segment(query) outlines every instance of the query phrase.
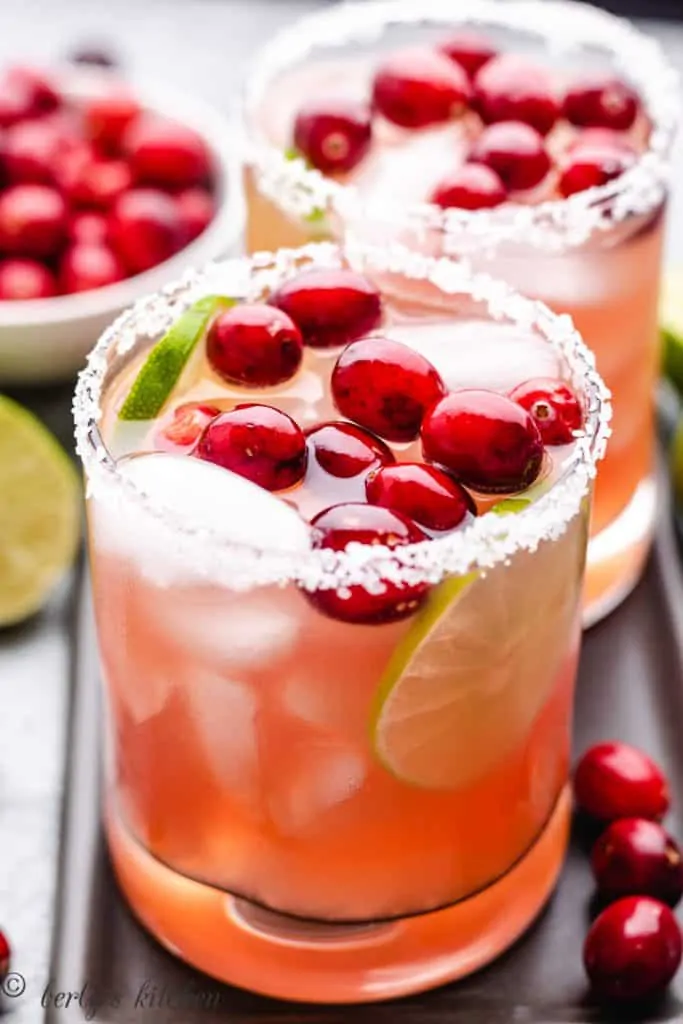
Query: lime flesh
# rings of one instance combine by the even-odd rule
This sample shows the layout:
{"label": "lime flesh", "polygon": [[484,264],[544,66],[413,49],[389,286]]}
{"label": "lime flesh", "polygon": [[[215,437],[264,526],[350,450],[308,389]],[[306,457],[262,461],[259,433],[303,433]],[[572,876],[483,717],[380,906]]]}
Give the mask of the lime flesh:
{"label": "lime flesh", "polygon": [[666,274],[663,283],[660,307],[660,324],[663,347],[663,371],[679,392],[683,395],[683,268],[679,268]]}

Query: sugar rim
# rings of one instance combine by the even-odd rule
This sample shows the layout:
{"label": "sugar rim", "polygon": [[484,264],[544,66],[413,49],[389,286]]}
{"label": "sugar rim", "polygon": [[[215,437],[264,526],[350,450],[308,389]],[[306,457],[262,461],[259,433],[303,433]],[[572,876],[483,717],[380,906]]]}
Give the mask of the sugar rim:
{"label": "sugar rim", "polygon": [[[671,173],[670,153],[679,118],[679,76],[666,59],[659,43],[621,18],[575,0],[460,0],[456,11],[447,13],[441,0],[366,0],[339,4],[327,10],[307,15],[274,36],[260,51],[246,85],[244,99],[247,159],[258,175],[259,189],[292,216],[304,219],[315,212],[339,213],[343,217],[369,217],[376,222],[393,223],[452,236],[467,229],[467,245],[488,247],[502,241],[519,241],[556,252],[584,244],[596,230],[607,230],[626,218],[650,213],[665,200]],[[570,51],[581,46],[596,46],[610,54],[617,69],[638,88],[653,126],[647,150],[618,179],[562,199],[549,200],[534,206],[508,203],[494,209],[473,211],[445,210],[426,202],[408,207],[390,199],[363,198],[354,186],[341,184],[276,149],[259,130],[256,112],[275,76],[307,58],[316,47],[344,45],[353,40],[367,43],[379,37],[390,24],[435,24],[444,25],[493,25],[511,28],[542,39],[552,52]]]}
{"label": "sugar rim", "polygon": [[[249,586],[293,582],[308,590],[342,588],[357,584],[374,589],[386,580],[401,584],[434,583],[448,575],[487,569],[510,558],[518,550],[534,551],[541,541],[557,539],[580,509],[605,449],[611,415],[610,395],[595,368],[595,358],[583,343],[568,316],[554,314],[543,304],[517,294],[503,282],[471,273],[465,267],[445,258],[428,258],[395,246],[390,249],[346,248],[344,252],[330,242],[211,263],[201,271],[190,271],[183,279],[142,300],[121,315],[101,336],[78,379],[73,407],[77,450],[86,470],[88,494],[103,502],[131,499],[165,534],[172,549],[188,559],[193,571],[237,589]],[[252,302],[302,268],[342,266],[342,255],[354,269],[402,275],[430,282],[446,294],[465,295],[485,305],[491,317],[538,331],[554,348],[566,366],[569,379],[583,397],[586,410],[585,428],[577,437],[571,459],[561,479],[525,510],[503,518],[490,511],[451,535],[398,548],[353,544],[341,553],[317,548],[297,555],[246,547],[219,531],[195,527],[167,506],[156,503],[118,469],[99,433],[102,387],[110,354],[125,355],[141,335],[155,337],[167,329],[177,316],[202,295],[221,293]]]}

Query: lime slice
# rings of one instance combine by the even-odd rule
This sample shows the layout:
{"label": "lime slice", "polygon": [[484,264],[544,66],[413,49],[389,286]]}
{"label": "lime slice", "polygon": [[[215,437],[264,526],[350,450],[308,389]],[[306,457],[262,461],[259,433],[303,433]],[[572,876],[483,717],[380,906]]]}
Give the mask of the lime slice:
{"label": "lime slice", "polygon": [[193,350],[206,331],[210,321],[219,310],[226,309],[235,304],[235,299],[219,296],[205,296],[186,310],[152,349],[140,370],[119,412],[119,419],[133,421],[154,419],[161,410],[175,386]]}
{"label": "lime slice", "polygon": [[74,557],[80,533],[80,485],[77,471],[57,441],[30,412],[4,396],[0,396],[0,627],[16,624],[39,610],[52,588]]}
{"label": "lime slice", "polygon": [[676,505],[679,510],[683,509],[683,419],[680,419],[670,447],[670,468]]}
{"label": "lime slice", "polygon": [[672,382],[679,392],[683,394],[683,268],[677,268],[664,276],[660,306],[660,324],[663,346],[663,372]]}
{"label": "lime slice", "polygon": [[532,504],[531,499],[527,498],[505,498],[492,507],[491,511],[496,514],[502,516],[518,513],[526,509]]}

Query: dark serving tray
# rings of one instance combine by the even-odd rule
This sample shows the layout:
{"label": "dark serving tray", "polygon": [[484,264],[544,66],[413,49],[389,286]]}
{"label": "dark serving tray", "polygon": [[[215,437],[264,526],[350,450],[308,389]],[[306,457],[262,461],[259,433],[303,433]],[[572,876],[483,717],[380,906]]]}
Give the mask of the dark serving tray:
{"label": "dark serving tray", "polygon": [[[50,991],[43,994],[47,1024],[75,1024],[86,1019],[113,1024],[279,1024],[332,1024],[349,1021],[378,1024],[590,1024],[627,1019],[624,1010],[612,1018],[589,1000],[581,966],[582,943],[593,907],[593,892],[586,854],[589,837],[577,825],[560,886],[540,920],[516,946],[492,966],[459,983],[393,1003],[346,1007],[307,1007],[268,1000],[212,982],[175,959],[152,940],[133,919],[118,892],[111,873],[99,825],[98,761],[99,752],[97,664],[87,582],[82,591],[75,670],[67,801],[64,812],[60,894]],[[662,517],[655,548],[642,583],[621,609],[587,635],[581,665],[575,728],[576,752],[605,737],[637,742],[665,765],[681,802],[668,823],[673,831],[683,836],[683,578],[668,513]],[[677,985],[663,1002],[632,1020],[683,1021],[683,970]],[[74,993],[69,1008],[63,1007],[68,993]]]}

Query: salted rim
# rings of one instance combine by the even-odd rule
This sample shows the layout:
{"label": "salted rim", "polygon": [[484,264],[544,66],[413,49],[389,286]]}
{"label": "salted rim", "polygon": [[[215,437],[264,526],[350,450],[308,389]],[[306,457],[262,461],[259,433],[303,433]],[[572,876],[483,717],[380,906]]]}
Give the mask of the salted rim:
{"label": "salted rim", "polygon": [[[443,0],[366,0],[342,4],[304,17],[275,35],[260,51],[246,85],[244,99],[247,158],[258,174],[260,190],[294,217],[305,219],[313,214],[337,212],[343,217],[356,216],[454,235],[467,230],[466,244],[473,246],[478,238],[485,247],[511,239],[555,251],[584,244],[594,231],[612,229],[616,221],[651,212],[665,199],[671,172],[670,154],[679,118],[679,78],[656,39],[646,36],[624,19],[575,0],[460,0],[455,11],[446,13]],[[562,199],[551,200],[532,206],[508,202],[494,209],[471,211],[445,209],[426,203],[407,207],[392,199],[364,198],[355,186],[342,184],[307,166],[302,159],[291,159],[271,144],[260,130],[256,113],[275,76],[304,60],[319,46],[334,47],[357,41],[367,44],[379,38],[389,25],[436,24],[446,27],[466,25],[507,27],[544,40],[551,53],[569,52],[583,46],[605,50],[618,71],[639,90],[652,125],[648,147],[628,170],[613,181]]]}
{"label": "salted rim", "polygon": [[445,258],[428,258],[394,245],[391,249],[346,248],[343,253],[348,264],[360,271],[403,275],[432,283],[444,293],[466,295],[486,305],[490,318],[537,331],[555,348],[567,369],[568,377],[585,402],[586,420],[562,478],[523,512],[504,517],[489,512],[449,536],[392,549],[378,545],[351,544],[342,552],[319,549],[296,555],[239,545],[219,530],[198,528],[166,506],[157,503],[116,467],[99,434],[101,388],[111,355],[125,355],[141,335],[155,338],[167,329],[179,314],[202,295],[220,293],[248,301],[260,298],[296,272],[312,267],[341,267],[342,250],[330,242],[212,263],[200,271],[190,271],[183,279],[142,300],[121,315],[101,336],[78,379],[73,407],[77,451],[86,469],[88,494],[103,502],[130,500],[153,519],[158,538],[188,560],[194,572],[238,589],[250,586],[294,582],[308,590],[342,588],[357,584],[372,590],[387,580],[399,584],[434,583],[447,575],[487,569],[510,558],[518,550],[533,551],[540,542],[561,536],[587,493],[609,436],[610,395],[595,368],[595,358],[583,343],[568,316],[554,314],[541,302],[522,297],[503,282],[471,273],[465,267]]}

